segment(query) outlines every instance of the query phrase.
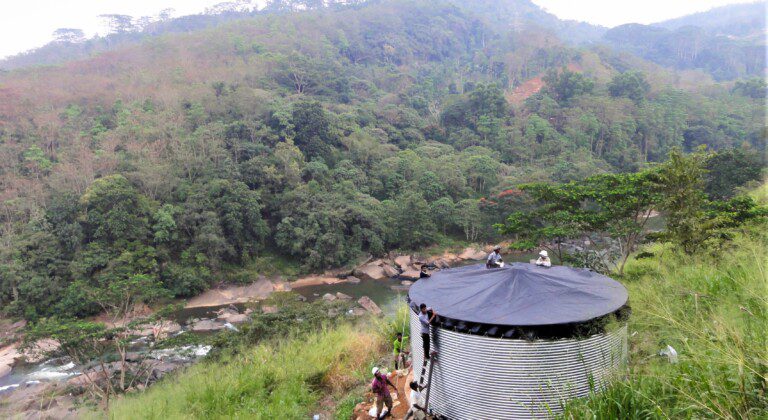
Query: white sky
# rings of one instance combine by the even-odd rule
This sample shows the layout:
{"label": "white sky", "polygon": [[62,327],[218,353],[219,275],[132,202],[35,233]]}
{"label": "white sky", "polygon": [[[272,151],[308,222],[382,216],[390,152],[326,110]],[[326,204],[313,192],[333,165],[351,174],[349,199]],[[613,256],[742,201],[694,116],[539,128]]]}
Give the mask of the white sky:
{"label": "white sky", "polygon": [[[157,15],[160,10],[170,8],[175,10],[173,16],[178,16],[201,13],[206,8],[226,0],[0,0],[0,58],[44,45],[52,39],[52,31],[62,27],[83,29],[88,37],[104,31],[103,20],[97,17],[102,14],[124,14],[136,17]],[[721,5],[744,2],[744,0],[532,0],[560,18],[580,20],[607,26],[614,26],[629,22],[649,23],[706,10]]]}

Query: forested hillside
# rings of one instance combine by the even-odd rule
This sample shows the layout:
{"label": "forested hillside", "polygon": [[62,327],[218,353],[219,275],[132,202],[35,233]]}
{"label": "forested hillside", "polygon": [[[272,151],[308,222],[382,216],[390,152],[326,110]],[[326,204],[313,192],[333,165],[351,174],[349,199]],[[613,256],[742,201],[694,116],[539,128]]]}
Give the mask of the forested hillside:
{"label": "forested hillside", "polygon": [[84,316],[99,311],[83,287],[105,287],[140,274],[152,278],[173,296],[193,296],[236,267],[249,266],[264,257],[286,258],[304,270],[321,270],[394,249],[413,249],[447,240],[496,241],[501,237],[493,226],[530,203],[514,186],[522,182],[579,180],[593,174],[634,171],[663,159],[676,147],[688,151],[703,145],[716,150],[741,149],[712,164],[713,171],[747,171],[741,182],[758,177],[765,158],[764,82],[760,79],[720,85],[697,73],[672,73],[655,64],[604,49],[573,48],[543,28],[499,25],[472,11],[444,1],[390,0],[336,8],[261,14],[185,34],[164,34],[61,66],[20,69],[0,75],[0,166],[2,238],[0,252],[0,301],[5,312],[32,319],[53,314]]}
{"label": "forested hillside", "polygon": [[628,24],[612,28],[605,33],[604,40],[614,48],[629,52],[662,65],[679,69],[700,69],[709,73],[717,80],[731,80],[744,77],[763,77],[766,69],[765,55],[766,17],[766,2],[755,2],[746,4],[730,5],[652,25]]}

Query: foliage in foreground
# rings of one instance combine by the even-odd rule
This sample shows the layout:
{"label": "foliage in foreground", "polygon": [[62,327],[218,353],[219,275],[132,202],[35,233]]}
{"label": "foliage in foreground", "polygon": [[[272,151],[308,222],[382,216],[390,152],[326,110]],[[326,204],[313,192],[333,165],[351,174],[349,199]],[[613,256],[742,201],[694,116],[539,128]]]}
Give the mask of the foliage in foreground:
{"label": "foliage in foreground", "polygon": [[[631,345],[629,381],[616,383],[605,392],[583,401],[576,401],[567,407],[565,418],[625,419],[654,418],[764,418],[768,413],[767,381],[768,369],[768,312],[766,250],[768,239],[763,225],[751,233],[742,233],[731,243],[729,248],[715,255],[702,253],[690,256],[667,244],[655,244],[647,250],[654,257],[630,260],[627,266],[625,277],[632,301],[633,315],[630,321],[630,331],[639,333],[630,339]],[[679,353],[679,363],[671,364],[657,353],[669,344]]]}
{"label": "foliage in foreground", "polygon": [[361,332],[350,325],[328,330],[324,330],[303,337],[285,339],[276,343],[266,343],[233,356],[226,356],[219,362],[204,362],[192,367],[173,380],[156,385],[141,395],[127,397],[115,403],[110,410],[110,418],[117,419],[137,418],[152,419],[230,418],[276,419],[305,418],[323,394],[339,395],[357,384],[363,377],[382,350],[383,343],[377,336]]}

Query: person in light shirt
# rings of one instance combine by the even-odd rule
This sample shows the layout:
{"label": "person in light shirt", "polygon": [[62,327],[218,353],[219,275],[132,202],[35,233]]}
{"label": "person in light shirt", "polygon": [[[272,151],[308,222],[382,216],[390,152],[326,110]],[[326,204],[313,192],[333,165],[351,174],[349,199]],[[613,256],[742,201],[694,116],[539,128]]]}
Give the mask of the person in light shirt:
{"label": "person in light shirt", "polygon": [[488,256],[486,263],[486,268],[496,268],[503,267],[502,257],[500,253],[501,247],[496,246],[492,252]]}
{"label": "person in light shirt", "polygon": [[551,267],[551,261],[546,250],[542,250],[539,254],[539,258],[536,260],[535,264],[538,266],[547,267]]}
{"label": "person in light shirt", "polygon": [[426,411],[422,404],[421,392],[425,387],[419,387],[416,381],[412,381],[410,384],[410,405],[409,409],[403,419],[404,420],[409,420],[412,418],[416,418],[417,413],[422,412],[426,413]]}

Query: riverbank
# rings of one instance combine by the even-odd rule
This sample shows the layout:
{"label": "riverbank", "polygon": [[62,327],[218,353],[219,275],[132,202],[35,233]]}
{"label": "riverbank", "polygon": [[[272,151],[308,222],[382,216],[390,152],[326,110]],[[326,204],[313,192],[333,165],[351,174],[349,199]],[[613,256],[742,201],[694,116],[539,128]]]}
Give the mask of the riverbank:
{"label": "riverbank", "polygon": [[[404,281],[413,281],[418,279],[421,265],[427,265],[431,271],[469,264],[484,260],[491,250],[491,245],[484,246],[468,246],[455,251],[428,249],[421,253],[407,254],[391,253],[389,257],[369,260],[350,269],[337,269],[319,273],[305,275],[291,281],[286,281],[280,275],[269,278],[258,276],[257,280],[248,285],[230,284],[222,284],[186,301],[185,309],[216,307],[245,303],[264,299],[274,292],[281,291],[307,291],[311,293],[317,290],[323,290],[322,286],[343,285],[357,285],[366,280],[385,281],[389,280]],[[506,251],[508,261],[527,261],[534,257],[534,253]],[[345,287],[345,293],[350,289]]]}
{"label": "riverbank", "polygon": [[[214,334],[220,331],[237,330],[240,324],[251,322],[253,311],[276,311],[277,307],[257,303],[266,301],[276,292],[295,290],[298,299],[309,302],[320,300],[328,302],[338,300],[359,301],[357,308],[350,309],[350,315],[359,316],[368,312],[381,313],[380,304],[385,309],[408,289],[411,279],[417,279],[420,266],[426,263],[430,271],[473,263],[485,258],[486,250],[479,247],[464,247],[453,252],[433,249],[424,256],[413,254],[393,254],[388,258],[376,259],[346,270],[339,269],[286,281],[279,276],[268,278],[260,276],[251,284],[220,285],[184,302],[184,309],[172,315],[169,320],[131,327],[134,335],[130,358],[143,367],[140,354],[166,338],[175,338],[187,334]],[[88,381],[76,379],[84,374],[79,366],[68,366],[66,361],[49,364],[38,359],[35,364],[24,364],[24,355],[16,350],[22,336],[9,334],[12,330],[21,332],[24,322],[14,324],[7,320],[2,323],[5,342],[11,343],[0,349],[0,378],[5,377],[0,384],[0,405],[4,405],[6,414],[20,411],[27,411],[28,402],[45,393],[56,394],[62,398],[75,387],[81,391]],[[203,352],[194,357],[169,361],[166,357],[176,351],[170,347],[163,356],[148,358],[154,361],[149,369],[157,371],[150,383],[168,373],[193,363]],[[132,318],[115,321],[96,316],[92,320],[113,327],[127,325],[134,319],[152,315],[154,311],[150,307],[142,306],[132,311]],[[182,349],[199,340],[186,337],[180,343]],[[517,259],[527,260],[528,255],[516,255]],[[61,399],[58,406],[72,406]],[[30,378],[40,374],[41,380]],[[11,406],[15,411],[7,411]]]}

